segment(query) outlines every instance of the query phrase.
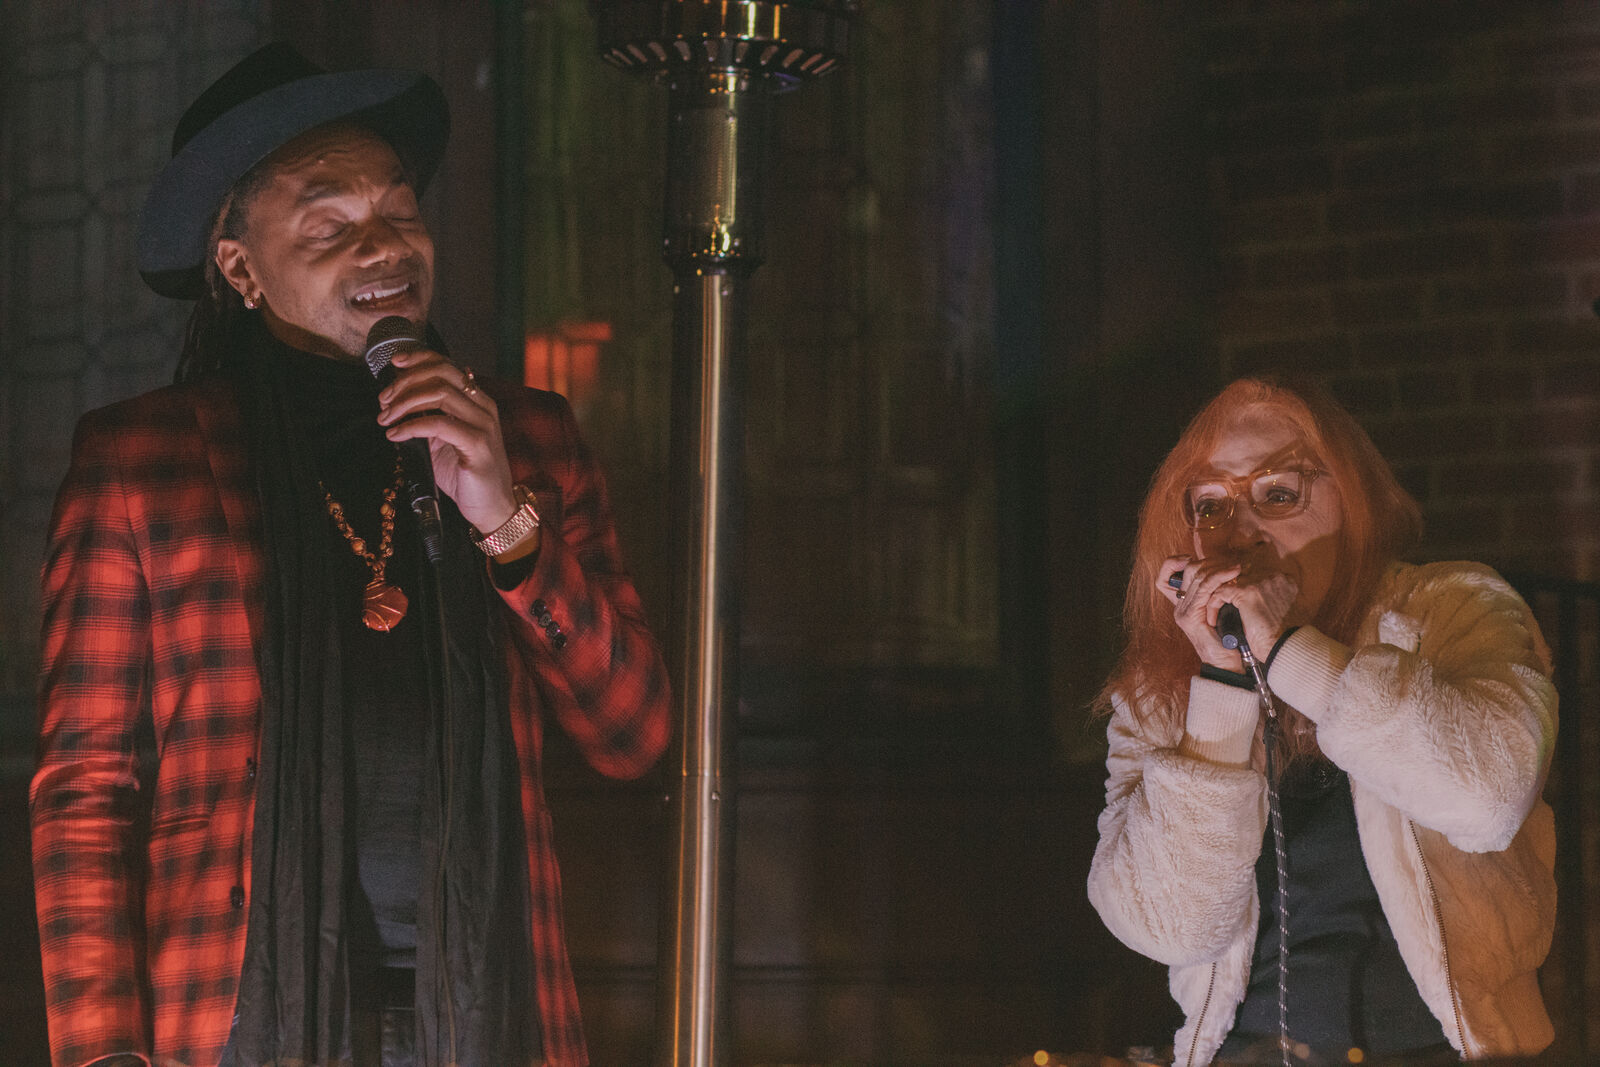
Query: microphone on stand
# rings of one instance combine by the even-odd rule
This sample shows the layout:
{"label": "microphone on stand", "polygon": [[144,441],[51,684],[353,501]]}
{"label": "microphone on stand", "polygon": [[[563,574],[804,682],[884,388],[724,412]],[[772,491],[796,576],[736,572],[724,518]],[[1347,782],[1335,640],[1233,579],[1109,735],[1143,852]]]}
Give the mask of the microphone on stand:
{"label": "microphone on stand", "polygon": [[[443,560],[443,537],[437,493],[428,440],[421,438],[412,438],[397,443],[400,450],[412,509],[418,520],[424,550],[430,564],[437,565]],[[389,384],[396,376],[390,360],[399,352],[427,346],[422,329],[403,316],[391,315],[381,319],[370,328],[364,360],[381,387]]]}

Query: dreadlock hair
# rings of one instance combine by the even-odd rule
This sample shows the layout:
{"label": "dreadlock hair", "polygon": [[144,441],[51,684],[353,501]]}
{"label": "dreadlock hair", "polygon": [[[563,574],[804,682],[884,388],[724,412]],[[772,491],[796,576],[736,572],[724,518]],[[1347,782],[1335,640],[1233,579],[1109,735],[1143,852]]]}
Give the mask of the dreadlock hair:
{"label": "dreadlock hair", "polygon": [[[1191,676],[1199,672],[1200,658],[1173,618],[1172,606],[1157,587],[1160,566],[1167,557],[1193,553],[1195,544],[1181,504],[1187,486],[1243,412],[1264,410],[1282,417],[1296,428],[1306,453],[1338,488],[1342,513],[1337,549],[1338,578],[1311,622],[1329,636],[1349,644],[1355,637],[1388,566],[1421,541],[1422,513],[1359,424],[1320,385],[1263,377],[1240,379],[1230,384],[1195,416],[1155,474],[1140,513],[1133,564],[1124,602],[1125,650],[1095,702],[1095,710],[1109,715],[1114,697],[1126,701],[1140,719],[1152,715],[1182,724]],[[1301,757],[1318,756],[1314,726],[1292,709],[1286,709],[1280,768]]]}
{"label": "dreadlock hair", "polygon": [[270,156],[247,171],[229,191],[220,207],[207,243],[207,256],[203,263],[203,292],[191,311],[174,379],[178,384],[191,381],[218,369],[250,314],[241,296],[222,276],[214,255],[218,240],[242,239],[247,232],[249,210],[257,195],[269,182],[274,170]]}

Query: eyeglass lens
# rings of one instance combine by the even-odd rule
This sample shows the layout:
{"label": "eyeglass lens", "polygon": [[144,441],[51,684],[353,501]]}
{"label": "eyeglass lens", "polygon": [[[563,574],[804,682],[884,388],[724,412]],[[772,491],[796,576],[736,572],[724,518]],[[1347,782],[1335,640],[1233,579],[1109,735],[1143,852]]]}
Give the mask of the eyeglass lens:
{"label": "eyeglass lens", "polygon": [[1263,471],[1244,479],[1200,483],[1189,487],[1186,499],[1187,516],[1191,525],[1199,529],[1212,529],[1232,518],[1235,500],[1241,490],[1247,487],[1249,504],[1256,514],[1264,518],[1285,518],[1297,513],[1307,506],[1309,475],[1301,470]]}

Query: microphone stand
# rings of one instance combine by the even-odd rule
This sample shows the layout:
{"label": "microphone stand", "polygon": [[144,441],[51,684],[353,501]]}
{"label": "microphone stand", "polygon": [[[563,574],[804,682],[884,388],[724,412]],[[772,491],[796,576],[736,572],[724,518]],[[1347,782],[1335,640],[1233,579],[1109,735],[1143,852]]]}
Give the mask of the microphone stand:
{"label": "microphone stand", "polygon": [[1279,1050],[1283,1067],[1291,1067],[1291,1040],[1288,1027],[1288,936],[1287,860],[1278,787],[1275,748],[1279,724],[1274,698],[1267,681],[1265,669],[1252,652],[1244,635],[1242,619],[1237,608],[1229,602],[1219,610],[1217,630],[1224,648],[1238,651],[1253,679],[1261,713],[1264,717],[1264,741],[1270,825],[1274,842],[1277,881]]}

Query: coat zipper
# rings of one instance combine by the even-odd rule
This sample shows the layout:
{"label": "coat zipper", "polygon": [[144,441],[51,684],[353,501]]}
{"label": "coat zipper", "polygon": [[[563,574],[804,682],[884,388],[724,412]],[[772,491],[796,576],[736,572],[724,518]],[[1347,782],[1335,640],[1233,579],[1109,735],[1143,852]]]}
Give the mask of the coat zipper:
{"label": "coat zipper", "polygon": [[1445,974],[1455,1018],[1460,1046],[1461,1055],[1465,1057],[1467,1053],[1465,1036],[1459,999],[1453,978],[1440,900],[1417,834],[1415,821],[1408,819],[1411,836],[1419,858],[1431,899],[1435,919],[1440,938],[1440,944],[1444,962]]}
{"label": "coat zipper", "polygon": [[1217,965],[1214,961],[1211,967],[1207,992],[1200,1012],[1197,1016],[1187,1062],[1187,1067],[1194,1067],[1194,1053],[1200,1037],[1200,1030],[1208,1010],[1213,994]]}

